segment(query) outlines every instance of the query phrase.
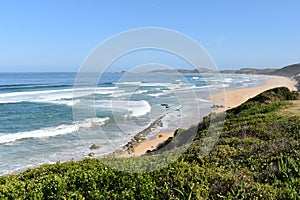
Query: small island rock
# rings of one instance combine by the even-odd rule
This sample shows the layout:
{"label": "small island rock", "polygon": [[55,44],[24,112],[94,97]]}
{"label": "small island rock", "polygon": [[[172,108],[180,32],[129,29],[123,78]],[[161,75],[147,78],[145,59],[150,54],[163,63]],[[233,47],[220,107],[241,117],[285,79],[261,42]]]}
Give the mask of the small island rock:
{"label": "small island rock", "polygon": [[92,150],[93,150],[101,148],[102,147],[95,144],[93,144],[89,147],[91,151]]}

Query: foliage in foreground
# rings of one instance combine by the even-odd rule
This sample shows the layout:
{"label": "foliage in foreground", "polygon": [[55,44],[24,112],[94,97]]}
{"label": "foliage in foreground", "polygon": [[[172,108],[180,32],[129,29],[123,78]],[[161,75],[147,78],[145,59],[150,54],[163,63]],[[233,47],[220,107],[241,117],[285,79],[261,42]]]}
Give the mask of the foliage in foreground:
{"label": "foliage in foreground", "polygon": [[[292,99],[296,99],[297,95],[293,94],[281,88],[269,91],[258,97],[254,98],[234,109],[228,111],[222,134],[210,154],[204,157],[199,156],[203,139],[207,132],[208,118],[198,125],[198,133],[190,148],[176,161],[164,168],[147,173],[133,173],[121,172],[105,165],[98,159],[87,159],[77,162],[73,161],[42,166],[36,169],[30,169],[20,174],[0,177],[0,199],[299,199],[300,181],[300,145],[299,141],[300,133],[300,115],[292,116],[283,116],[278,110],[291,106],[288,96],[294,95]],[[151,159],[152,155],[132,159],[138,165],[144,160]],[[118,162],[127,162],[125,157]],[[177,134],[183,134],[182,130]]]}

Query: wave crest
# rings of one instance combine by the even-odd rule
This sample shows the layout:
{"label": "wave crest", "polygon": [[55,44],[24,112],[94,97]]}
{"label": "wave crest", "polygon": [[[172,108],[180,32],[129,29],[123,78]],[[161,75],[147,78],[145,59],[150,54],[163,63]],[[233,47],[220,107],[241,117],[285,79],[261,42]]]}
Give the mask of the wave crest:
{"label": "wave crest", "polygon": [[54,137],[54,136],[66,134],[74,132],[79,130],[83,128],[88,128],[105,124],[105,122],[110,118],[106,117],[104,118],[92,118],[86,119],[80,122],[76,122],[72,124],[68,125],[62,125],[54,127],[51,127],[25,132],[12,133],[8,134],[0,135],[0,144],[12,142],[23,139],[32,138],[37,138]]}

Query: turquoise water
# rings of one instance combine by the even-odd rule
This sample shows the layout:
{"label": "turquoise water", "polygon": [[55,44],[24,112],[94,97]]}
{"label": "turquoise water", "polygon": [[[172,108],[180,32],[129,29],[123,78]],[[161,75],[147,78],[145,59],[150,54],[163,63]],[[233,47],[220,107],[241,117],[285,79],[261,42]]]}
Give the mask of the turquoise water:
{"label": "turquoise water", "polygon": [[[149,137],[159,131],[173,131],[177,128],[182,127],[186,128],[195,123],[210,112],[212,103],[207,98],[211,92],[216,92],[224,88],[250,87],[261,83],[263,79],[255,76],[223,75],[221,81],[218,75],[210,74],[205,75],[195,74],[127,74],[115,73],[102,75],[96,88],[91,88],[87,85],[75,85],[76,90],[80,93],[74,93],[74,83],[76,79],[76,73],[0,73],[0,174],[18,171],[45,163],[51,163],[59,161],[66,161],[72,159],[77,160],[87,156],[91,151],[88,146],[96,144],[102,147],[98,150],[94,150],[95,156],[102,156],[122,148],[136,134],[146,128],[157,118],[162,117],[162,126],[152,128],[152,133]],[[160,104],[167,104],[167,107]],[[91,76],[101,76],[95,74]],[[84,92],[88,90],[93,92]]]}

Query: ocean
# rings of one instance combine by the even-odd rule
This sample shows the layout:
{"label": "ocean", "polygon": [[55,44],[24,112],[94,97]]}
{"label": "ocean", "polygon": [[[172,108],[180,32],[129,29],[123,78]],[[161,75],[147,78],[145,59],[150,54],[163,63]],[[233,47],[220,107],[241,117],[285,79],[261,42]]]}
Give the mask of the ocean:
{"label": "ocean", "polygon": [[[167,132],[174,131],[178,128],[187,128],[201,120],[203,116],[211,112],[213,103],[207,99],[210,94],[225,89],[257,86],[263,82],[264,78],[250,75],[186,74],[133,74],[119,73],[93,74],[89,75],[100,77],[96,88],[88,85],[75,85],[77,73],[0,73],[0,174],[19,172],[30,167],[34,167],[47,163],[63,162],[70,160],[80,160],[93,152],[94,157],[100,157],[122,149],[136,134],[148,128],[151,132],[144,137],[152,138],[157,132]],[[154,126],[150,124],[160,118],[160,124]],[[92,150],[89,147],[94,144],[101,148]]]}

